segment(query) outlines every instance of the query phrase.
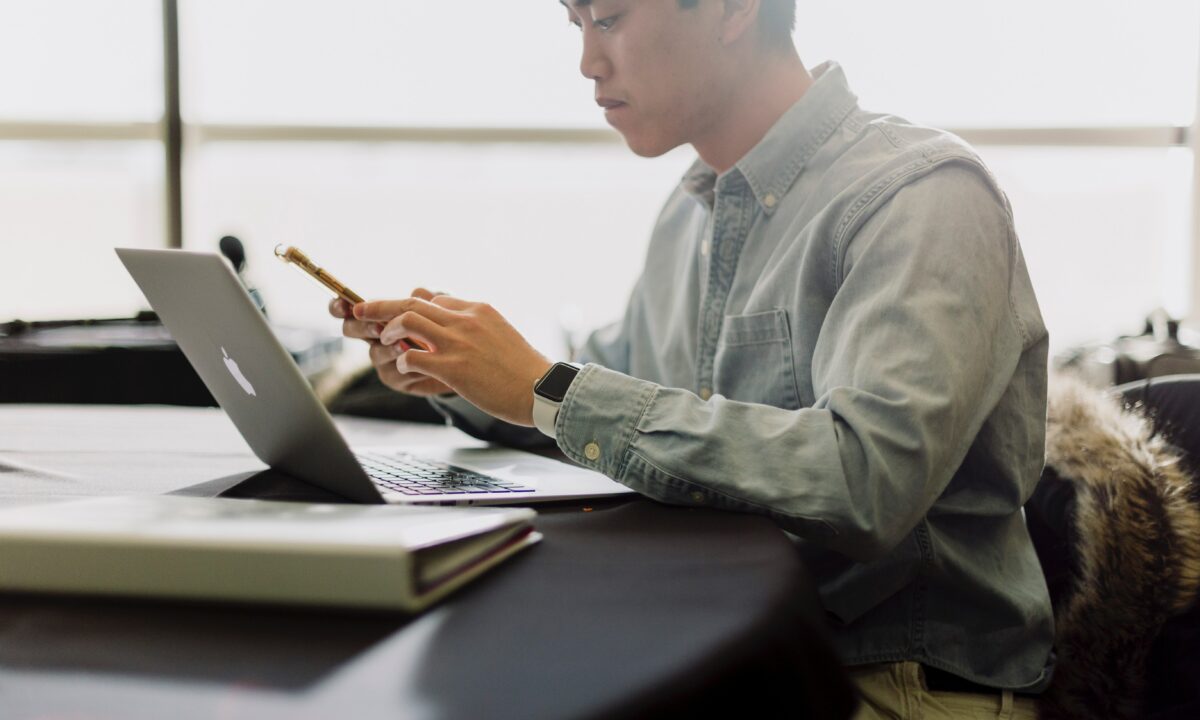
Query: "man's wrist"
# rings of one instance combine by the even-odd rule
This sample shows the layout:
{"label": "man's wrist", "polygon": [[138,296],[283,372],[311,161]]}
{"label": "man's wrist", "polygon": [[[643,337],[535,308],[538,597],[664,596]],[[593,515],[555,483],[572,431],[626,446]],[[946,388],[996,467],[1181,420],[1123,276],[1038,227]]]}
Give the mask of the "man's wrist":
{"label": "man's wrist", "polygon": [[544,434],[556,440],[557,415],[569,389],[582,368],[580,364],[559,362],[550,367],[534,385],[533,392],[533,419],[535,427]]}

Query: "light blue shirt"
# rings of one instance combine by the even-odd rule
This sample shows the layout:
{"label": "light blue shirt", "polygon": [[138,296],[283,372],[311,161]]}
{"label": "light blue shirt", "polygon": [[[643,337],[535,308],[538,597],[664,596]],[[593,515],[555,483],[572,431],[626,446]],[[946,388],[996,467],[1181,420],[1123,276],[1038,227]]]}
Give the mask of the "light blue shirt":
{"label": "light blue shirt", "polygon": [[[656,500],[764,514],[794,536],[817,582],[846,664],[915,660],[987,685],[1037,692],[1049,682],[1052,617],[1046,586],[1020,511],[1043,469],[1048,339],[1003,193],[975,153],[953,135],[860,110],[838,65],[818,67],[814,85],[739,163],[719,176],[698,160],[666,204],[653,232],[645,265],[622,320],[592,335],[580,359],[587,363],[570,388],[556,420],[558,444],[568,456]],[[460,400],[438,403],[459,426],[479,436],[519,443],[530,439],[525,429],[504,426]]]}

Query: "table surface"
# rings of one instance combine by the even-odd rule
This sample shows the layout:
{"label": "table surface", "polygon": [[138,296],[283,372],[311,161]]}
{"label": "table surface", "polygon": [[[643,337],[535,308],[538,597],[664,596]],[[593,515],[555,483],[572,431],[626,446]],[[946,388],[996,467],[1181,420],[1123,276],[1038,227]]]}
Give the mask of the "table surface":
{"label": "table surface", "polygon": [[[675,507],[635,499],[602,503],[567,503],[541,508],[537,524],[546,539],[419,616],[258,606],[14,595],[0,596],[0,718],[324,718],[517,718],[662,717],[692,715],[699,709],[748,709],[752,701],[773,703],[790,717],[847,717],[854,700],[825,638],[817,597],[789,540],[764,518]],[[213,494],[262,467],[221,412],[197,408],[0,405],[0,506],[44,502],[48,497],[168,493]],[[338,417],[343,432],[353,445],[472,443],[454,429]]]}

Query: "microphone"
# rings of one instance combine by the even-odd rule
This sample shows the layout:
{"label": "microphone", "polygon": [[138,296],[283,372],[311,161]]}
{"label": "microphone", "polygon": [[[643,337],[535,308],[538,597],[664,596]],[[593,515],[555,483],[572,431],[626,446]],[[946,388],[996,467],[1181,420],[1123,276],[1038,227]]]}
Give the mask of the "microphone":
{"label": "microphone", "polygon": [[261,293],[250,285],[245,274],[247,260],[244,245],[236,236],[228,235],[219,239],[219,249],[221,253],[231,264],[239,279],[258,308],[267,316],[267,311]]}
{"label": "microphone", "polygon": [[236,237],[228,235],[221,238],[219,242],[219,247],[220,251],[232,265],[236,273],[241,277],[246,265],[246,257],[244,247],[241,241]]}

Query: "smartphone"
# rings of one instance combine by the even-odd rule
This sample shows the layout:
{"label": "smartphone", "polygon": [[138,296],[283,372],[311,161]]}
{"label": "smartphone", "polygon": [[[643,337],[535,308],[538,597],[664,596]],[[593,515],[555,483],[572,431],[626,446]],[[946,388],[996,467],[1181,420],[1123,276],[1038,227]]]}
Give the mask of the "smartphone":
{"label": "smartphone", "polygon": [[[305,254],[294,246],[277,245],[274,251],[276,256],[282,260],[296,267],[317,281],[340,298],[353,305],[365,300],[323,268],[317,265]],[[410,338],[403,338],[399,341],[408,346],[423,350],[429,350],[425,344]],[[378,327],[381,331],[384,323],[378,323]]]}
{"label": "smartphone", "polygon": [[364,301],[363,298],[337,279],[323,268],[317,265],[306,255],[296,247],[277,245],[274,251],[276,256],[282,260],[298,268],[333,292],[340,298],[353,305]]}

